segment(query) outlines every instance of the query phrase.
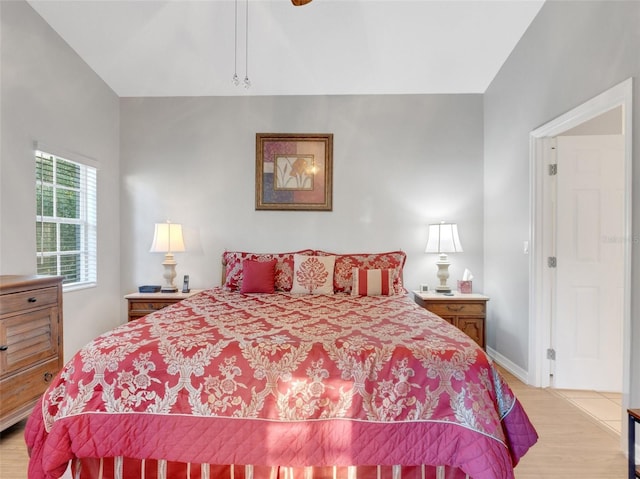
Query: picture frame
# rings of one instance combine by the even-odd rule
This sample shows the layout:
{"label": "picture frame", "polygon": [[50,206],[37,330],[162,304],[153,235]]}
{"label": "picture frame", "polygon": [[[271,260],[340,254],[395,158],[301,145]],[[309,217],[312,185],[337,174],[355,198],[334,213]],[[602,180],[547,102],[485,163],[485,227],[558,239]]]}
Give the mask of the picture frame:
{"label": "picture frame", "polygon": [[333,133],[313,134],[256,133],[256,183],[255,210],[289,210],[332,211]]}

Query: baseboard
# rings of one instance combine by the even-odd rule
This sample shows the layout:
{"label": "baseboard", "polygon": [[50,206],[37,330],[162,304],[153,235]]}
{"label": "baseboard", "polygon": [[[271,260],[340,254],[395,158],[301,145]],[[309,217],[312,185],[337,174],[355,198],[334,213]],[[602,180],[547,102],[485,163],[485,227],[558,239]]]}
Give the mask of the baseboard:
{"label": "baseboard", "polygon": [[487,347],[486,350],[487,354],[491,357],[494,362],[514,376],[518,379],[525,384],[528,384],[528,372],[514,363],[510,360],[496,351],[489,347]]}

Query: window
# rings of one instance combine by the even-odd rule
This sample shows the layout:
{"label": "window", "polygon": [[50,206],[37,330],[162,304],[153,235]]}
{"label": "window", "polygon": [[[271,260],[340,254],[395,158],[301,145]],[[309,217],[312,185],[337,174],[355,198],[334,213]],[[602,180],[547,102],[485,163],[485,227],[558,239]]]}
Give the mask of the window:
{"label": "window", "polygon": [[97,278],[97,249],[96,245],[97,227],[96,199],[97,195],[97,171],[95,167],[60,157],[40,150],[36,150],[36,221],[37,273],[43,275],[59,275],[64,277],[63,281],[64,289],[68,290],[74,287],[95,285]]}

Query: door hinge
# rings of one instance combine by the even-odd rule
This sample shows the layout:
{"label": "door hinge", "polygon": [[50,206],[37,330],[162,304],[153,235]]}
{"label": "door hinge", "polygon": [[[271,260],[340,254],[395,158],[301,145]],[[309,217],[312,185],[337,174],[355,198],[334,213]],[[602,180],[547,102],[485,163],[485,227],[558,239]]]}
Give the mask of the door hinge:
{"label": "door hinge", "polygon": [[555,256],[549,256],[547,260],[547,264],[549,268],[556,268],[557,266],[557,260]]}
{"label": "door hinge", "polygon": [[556,353],[555,349],[551,348],[548,348],[546,352],[546,355],[547,359],[551,360],[555,360],[556,358]]}
{"label": "door hinge", "polygon": [[553,164],[549,164],[548,167],[548,172],[549,176],[553,176],[557,175],[557,163]]}

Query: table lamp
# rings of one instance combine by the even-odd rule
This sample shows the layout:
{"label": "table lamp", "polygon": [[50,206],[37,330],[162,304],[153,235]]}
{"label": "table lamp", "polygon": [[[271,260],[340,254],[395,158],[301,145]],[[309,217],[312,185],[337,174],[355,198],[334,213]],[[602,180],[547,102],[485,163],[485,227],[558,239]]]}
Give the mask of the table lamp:
{"label": "table lamp", "polygon": [[182,225],[171,223],[168,221],[165,223],[156,223],[155,228],[153,242],[149,252],[161,253],[165,253],[165,257],[163,262],[164,270],[163,278],[165,279],[165,285],[162,286],[161,292],[172,293],[177,292],[178,288],[174,285],[174,280],[176,276],[175,266],[177,265],[173,253],[178,252],[184,252],[185,248],[182,231]]}
{"label": "table lamp", "polygon": [[449,277],[449,273],[448,269],[450,264],[448,260],[447,253],[463,252],[458,233],[457,224],[441,222],[442,223],[429,225],[428,239],[427,244],[425,249],[425,253],[436,253],[440,255],[437,263],[438,269],[437,277],[439,278],[440,284],[436,288],[436,292],[443,293],[447,293],[451,292],[451,288],[446,284]]}

